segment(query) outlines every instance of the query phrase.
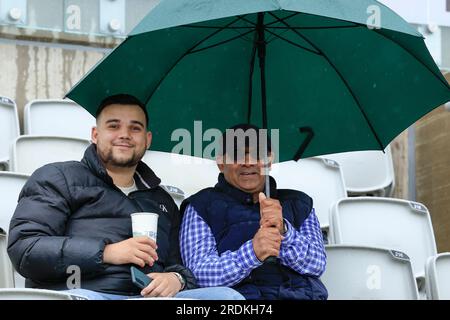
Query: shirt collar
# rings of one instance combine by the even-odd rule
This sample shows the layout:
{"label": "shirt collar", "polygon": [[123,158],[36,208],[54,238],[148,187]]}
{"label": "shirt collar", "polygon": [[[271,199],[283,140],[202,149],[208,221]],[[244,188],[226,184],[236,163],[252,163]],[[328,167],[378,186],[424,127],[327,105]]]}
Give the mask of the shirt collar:
{"label": "shirt collar", "polygon": [[[227,182],[223,174],[224,173],[220,173],[218,177],[218,182],[215,186],[215,190],[216,189],[230,196],[234,199],[246,205],[253,205],[253,195],[237,188]],[[269,178],[270,190],[270,197],[277,199],[277,194],[276,183],[274,178],[270,176]]]}

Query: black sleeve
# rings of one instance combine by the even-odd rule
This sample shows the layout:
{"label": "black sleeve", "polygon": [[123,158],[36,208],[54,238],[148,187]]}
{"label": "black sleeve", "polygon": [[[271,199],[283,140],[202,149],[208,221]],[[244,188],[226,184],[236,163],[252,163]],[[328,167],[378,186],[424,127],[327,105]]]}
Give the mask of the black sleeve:
{"label": "black sleeve", "polygon": [[85,277],[91,277],[104,270],[106,266],[103,262],[103,251],[108,241],[102,238],[88,237],[69,237],[65,236],[66,223],[71,213],[71,197],[65,177],[58,167],[54,165],[47,165],[35,171],[23,188],[19,197],[19,201],[10,225],[8,244],[8,254],[16,270],[24,277],[42,281],[61,280],[67,278],[67,268],[72,265],[78,266]]}

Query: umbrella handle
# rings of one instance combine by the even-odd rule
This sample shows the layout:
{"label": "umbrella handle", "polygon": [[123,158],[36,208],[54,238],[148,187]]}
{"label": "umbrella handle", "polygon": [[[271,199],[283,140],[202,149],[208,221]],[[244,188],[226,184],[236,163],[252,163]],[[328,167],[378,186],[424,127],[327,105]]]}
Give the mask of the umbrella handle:
{"label": "umbrella handle", "polygon": [[264,261],[264,263],[271,264],[276,264],[277,260],[277,257],[273,256],[271,256],[267,257]]}
{"label": "umbrella handle", "polygon": [[310,143],[314,136],[314,132],[312,128],[308,126],[304,127],[300,127],[299,129],[300,133],[305,133],[308,135],[307,136],[299,148],[297,152],[294,157],[294,160],[297,161],[299,160]]}

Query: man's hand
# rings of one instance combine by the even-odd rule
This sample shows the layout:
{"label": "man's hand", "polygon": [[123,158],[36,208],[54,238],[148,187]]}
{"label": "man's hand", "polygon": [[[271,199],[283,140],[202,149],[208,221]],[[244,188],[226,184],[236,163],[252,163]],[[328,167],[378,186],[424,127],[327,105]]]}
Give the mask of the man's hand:
{"label": "man's hand", "polygon": [[279,201],[275,199],[268,198],[261,192],[259,193],[260,213],[261,217],[260,224],[261,227],[275,227],[282,235],[284,232],[284,225],[282,213],[282,207]]}
{"label": "man's hand", "polygon": [[255,235],[252,241],[253,247],[255,254],[260,261],[264,261],[267,257],[271,256],[275,256],[275,257],[279,256],[280,249],[282,237],[279,232],[276,228],[265,228],[261,227]]}
{"label": "man's hand", "polygon": [[117,243],[106,245],[103,254],[103,262],[115,265],[119,265],[131,263],[143,267],[147,264],[151,266],[155,263],[153,262],[159,259],[156,252],[157,246],[154,240],[144,236],[127,239]]}
{"label": "man's hand", "polygon": [[141,295],[145,297],[172,297],[179,292],[181,288],[181,284],[179,280],[175,274],[171,272],[167,273],[151,273],[147,275],[154,280],[145,288],[141,291]]}

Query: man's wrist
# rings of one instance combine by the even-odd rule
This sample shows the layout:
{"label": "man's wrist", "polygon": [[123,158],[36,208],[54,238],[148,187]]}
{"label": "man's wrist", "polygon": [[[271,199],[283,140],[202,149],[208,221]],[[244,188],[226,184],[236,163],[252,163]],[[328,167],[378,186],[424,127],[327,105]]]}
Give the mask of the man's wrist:
{"label": "man's wrist", "polygon": [[181,285],[180,291],[181,291],[185,288],[186,284],[186,282],[183,276],[180,274],[176,272],[172,272],[177,278]]}

